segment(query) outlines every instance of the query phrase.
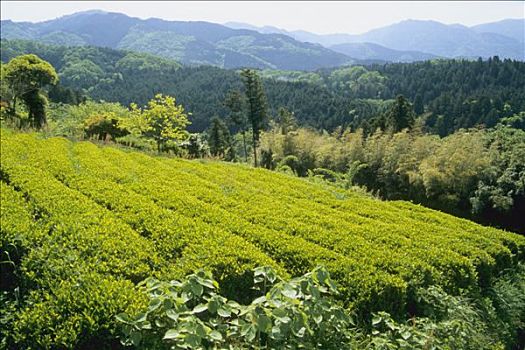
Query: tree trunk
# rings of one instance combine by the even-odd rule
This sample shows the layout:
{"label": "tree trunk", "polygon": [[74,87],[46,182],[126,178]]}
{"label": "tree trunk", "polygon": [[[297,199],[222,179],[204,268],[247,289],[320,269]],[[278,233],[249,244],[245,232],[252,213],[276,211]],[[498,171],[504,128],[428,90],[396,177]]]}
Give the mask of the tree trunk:
{"label": "tree trunk", "polygon": [[257,141],[254,132],[253,139],[253,146],[254,162],[254,166],[256,167],[258,166],[257,159]]}
{"label": "tree trunk", "polygon": [[244,153],[245,159],[246,164],[247,162],[247,155],[246,138],[245,131],[243,130],[242,132],[243,140]]}
{"label": "tree trunk", "polygon": [[13,104],[11,109],[12,109],[13,116],[14,115],[16,115],[16,108],[17,98],[16,94],[13,98]]}

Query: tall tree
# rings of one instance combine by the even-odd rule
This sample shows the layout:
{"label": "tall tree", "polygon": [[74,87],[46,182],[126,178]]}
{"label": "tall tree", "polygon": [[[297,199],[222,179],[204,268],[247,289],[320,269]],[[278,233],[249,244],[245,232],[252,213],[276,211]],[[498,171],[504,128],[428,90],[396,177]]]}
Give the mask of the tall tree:
{"label": "tall tree", "polygon": [[238,128],[242,135],[243,141],[243,146],[245,161],[247,162],[246,132],[248,128],[248,121],[246,113],[246,103],[245,98],[240,91],[234,90],[229,92],[225,99],[224,104],[230,111],[230,119],[234,125]]}
{"label": "tall tree", "polygon": [[414,101],[414,113],[415,111],[416,115],[420,115],[423,114],[424,110],[424,108],[423,99],[421,94],[417,94]]}
{"label": "tall tree", "polygon": [[39,128],[43,127],[46,123],[46,112],[47,98],[43,95],[41,91],[43,87],[50,84],[53,85],[58,82],[58,76],[52,65],[33,54],[29,54],[16,57],[9,61],[4,69],[2,79],[6,81],[11,91],[11,113],[16,116],[16,104],[20,98],[28,109],[29,122],[32,127]]}
{"label": "tall tree", "polygon": [[254,164],[257,168],[257,149],[260,138],[260,131],[264,128],[268,118],[267,111],[267,101],[260,78],[254,70],[244,69],[241,73],[243,80],[248,106],[248,120],[251,126],[252,132]]}
{"label": "tall tree", "polygon": [[398,95],[394,103],[391,107],[386,116],[385,124],[386,128],[395,133],[407,128],[409,129],[413,126],[415,119],[414,112],[412,106],[404,96]]}
{"label": "tall tree", "polygon": [[210,152],[213,156],[219,156],[224,157],[227,151],[231,144],[230,133],[226,125],[222,120],[217,117],[214,117],[211,122],[211,125],[208,131],[208,141]]}

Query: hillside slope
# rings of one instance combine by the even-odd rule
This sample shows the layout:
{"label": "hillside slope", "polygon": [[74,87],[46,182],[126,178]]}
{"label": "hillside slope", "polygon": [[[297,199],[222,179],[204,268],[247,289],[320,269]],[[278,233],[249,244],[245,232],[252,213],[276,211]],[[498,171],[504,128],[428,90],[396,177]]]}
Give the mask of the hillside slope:
{"label": "hillside slope", "polygon": [[[246,287],[251,279],[247,270],[255,266],[270,265],[285,275],[303,274],[319,264],[325,265],[340,286],[342,300],[356,311],[386,310],[403,316],[414,302],[412,290],[420,286],[439,285],[452,294],[464,289],[473,291],[487,287],[498,272],[525,260],[525,237],[486,227],[405,202],[384,202],[355,193],[260,169],[216,162],[202,162],[149,156],[138,152],[128,152],[109,147],[100,147],[88,142],[73,143],[63,138],[41,139],[39,135],[15,134],[3,129],[1,142],[2,246],[17,244],[16,252],[22,252],[20,274],[10,275],[5,281],[40,289],[38,293],[23,296],[34,303],[21,313],[17,326],[36,340],[47,328],[60,332],[94,332],[90,336],[99,337],[100,329],[68,328],[75,319],[63,318],[58,310],[72,310],[81,320],[90,317],[99,323],[110,322],[113,314],[129,306],[129,286],[153,274],[161,278],[178,278],[198,268],[211,269],[220,281],[226,295],[241,300],[251,293]],[[64,299],[53,297],[64,285],[86,283],[80,293],[96,291],[106,311],[95,311],[77,300],[75,288],[67,292],[73,295]],[[39,316],[43,309],[47,312],[43,319]],[[118,299],[121,305],[112,305]]]}
{"label": "hillside slope", "polygon": [[250,30],[235,30],[219,24],[204,22],[167,21],[155,18],[143,20],[118,13],[111,13],[99,11],[86,11],[53,20],[37,23],[2,21],[1,39],[27,39],[36,40],[49,44],[72,45],[89,45],[130,50],[149,53],[177,60],[184,64],[195,65],[207,64],[227,68],[246,67],[309,70],[325,67],[337,66],[354,62],[351,58],[316,44],[304,43],[285,35],[277,34],[263,34]]}

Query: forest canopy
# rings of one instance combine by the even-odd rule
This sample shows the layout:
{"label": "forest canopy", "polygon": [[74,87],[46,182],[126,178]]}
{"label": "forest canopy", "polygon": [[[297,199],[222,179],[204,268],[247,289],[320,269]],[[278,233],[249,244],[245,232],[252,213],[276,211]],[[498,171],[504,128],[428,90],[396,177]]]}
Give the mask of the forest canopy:
{"label": "forest canopy", "polygon": [[[516,61],[494,57],[487,60],[436,60],[414,63],[394,63],[324,69],[314,72],[260,71],[271,114],[275,116],[280,106],[294,112],[299,125],[332,131],[341,126],[373,130],[374,120],[384,109],[383,105],[401,95],[414,105],[415,114],[424,118],[427,131],[445,136],[459,129],[477,126],[494,127],[501,119],[511,117],[525,109],[525,62]],[[207,66],[191,67],[182,67],[177,62],[155,56],[105,48],[49,46],[29,41],[2,41],[1,56],[3,63],[21,54],[33,53],[52,64],[58,73],[63,86],[83,93],[96,101],[101,100],[128,105],[133,102],[143,106],[158,93],[175,96],[193,116],[189,131],[198,132],[207,129],[214,115],[224,120],[229,114],[223,102],[229,91],[242,89],[242,81],[237,71]]]}

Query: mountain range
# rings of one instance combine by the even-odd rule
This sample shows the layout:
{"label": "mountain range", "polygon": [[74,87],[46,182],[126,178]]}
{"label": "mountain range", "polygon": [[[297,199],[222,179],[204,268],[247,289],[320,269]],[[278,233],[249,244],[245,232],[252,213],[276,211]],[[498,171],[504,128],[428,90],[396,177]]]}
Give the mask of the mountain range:
{"label": "mountain range", "polygon": [[73,45],[90,45],[144,52],[174,59],[184,64],[195,65],[207,64],[227,68],[233,68],[246,66],[260,68],[313,70],[319,68],[343,65],[353,63],[352,59],[345,55],[316,44],[301,42],[283,34],[262,34],[256,31],[241,29],[233,29],[223,25],[200,21],[192,22],[170,21],[154,18],[144,20],[127,16],[122,14],[97,11],[89,11],[66,16],[53,20],[38,23],[1,21],[1,39],[23,39],[36,40],[48,44]]}
{"label": "mountain range", "polygon": [[229,22],[224,25],[237,29],[248,29],[267,34],[278,33],[290,36],[299,41],[315,43],[359,59],[374,59],[390,61],[403,61],[407,62],[438,57],[450,58],[463,57],[469,58],[488,57],[497,55],[503,58],[511,58],[525,61],[525,19],[507,19],[505,20],[468,27],[458,24],[447,25],[439,22],[426,20],[407,20],[360,34],[317,34],[301,30],[290,31],[270,26],[258,27],[248,24],[236,22]]}
{"label": "mountain range", "polygon": [[470,27],[459,25],[447,25],[433,21],[408,20],[361,34],[333,34],[323,35],[302,31],[288,31],[273,27],[255,27],[248,24],[231,22],[224,25],[200,21],[169,21],[155,18],[145,19],[134,18],[123,14],[92,10],[65,16],[52,20],[36,23],[1,20],[1,38],[33,40],[48,44],[75,46],[87,45],[143,52],[174,59],[186,65],[212,65],[224,68],[246,67],[287,70],[315,70],[320,68],[379,61],[408,62],[432,59],[461,57],[470,58],[497,56],[525,61],[524,19],[512,19]]}

